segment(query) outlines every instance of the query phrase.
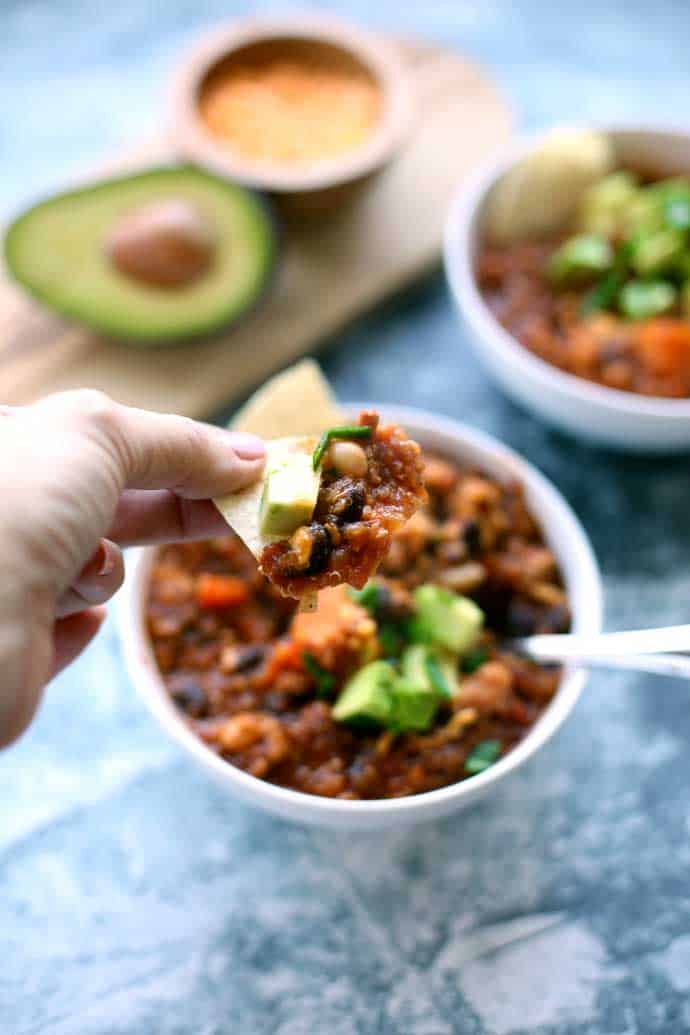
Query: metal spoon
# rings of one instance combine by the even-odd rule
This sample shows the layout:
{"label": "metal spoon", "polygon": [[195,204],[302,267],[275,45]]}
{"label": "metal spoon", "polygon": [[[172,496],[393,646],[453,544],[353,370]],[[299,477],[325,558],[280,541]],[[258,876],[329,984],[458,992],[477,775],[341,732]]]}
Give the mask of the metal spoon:
{"label": "metal spoon", "polygon": [[589,667],[632,670],[690,679],[690,655],[677,652],[690,652],[690,624],[662,628],[591,635],[539,635],[509,640],[506,646],[518,653],[537,661],[548,662],[578,663]]}

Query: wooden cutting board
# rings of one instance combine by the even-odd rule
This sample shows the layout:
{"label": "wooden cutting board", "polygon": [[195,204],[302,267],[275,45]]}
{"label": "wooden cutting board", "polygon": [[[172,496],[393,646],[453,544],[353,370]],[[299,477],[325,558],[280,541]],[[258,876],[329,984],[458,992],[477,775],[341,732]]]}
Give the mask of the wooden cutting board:
{"label": "wooden cutting board", "polygon": [[[407,42],[400,44],[417,88],[420,115],[405,151],[348,206],[320,223],[290,227],[286,232],[278,274],[263,306],[246,321],[206,342],[145,351],[104,340],[92,332],[60,320],[36,304],[0,274],[0,402],[24,404],[51,391],[81,386],[98,387],[124,403],[200,417],[245,394],[273,371],[313,349],[351,319],[433,267],[440,257],[444,219],[452,195],[463,178],[507,139],[512,128],[512,111],[484,71],[458,54],[427,45]],[[170,143],[159,139],[107,163],[109,173],[170,159],[174,153]]]}

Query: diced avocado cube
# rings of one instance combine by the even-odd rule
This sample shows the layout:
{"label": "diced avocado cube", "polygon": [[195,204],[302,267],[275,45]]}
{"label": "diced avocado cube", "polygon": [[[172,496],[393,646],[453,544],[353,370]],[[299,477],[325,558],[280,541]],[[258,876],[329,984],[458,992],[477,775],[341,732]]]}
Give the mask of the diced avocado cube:
{"label": "diced avocado cube", "polygon": [[640,191],[625,209],[622,230],[629,236],[654,233],[665,228],[665,224],[663,204],[659,197],[648,188]]}
{"label": "diced avocado cube", "polygon": [[392,713],[389,723],[390,727],[398,732],[402,732],[410,730],[421,731],[428,729],[432,723],[438,707],[439,699],[433,690],[425,689],[405,678],[401,677],[395,680],[392,690]]}
{"label": "diced avocado cube", "polygon": [[677,299],[677,289],[671,284],[661,280],[652,281],[630,280],[621,291],[619,301],[621,312],[631,319],[644,319],[663,314],[673,308]]}
{"label": "diced avocado cube", "polygon": [[639,194],[636,180],[629,172],[617,172],[605,177],[596,183],[585,192],[580,205],[578,225],[581,230],[587,233],[611,237],[618,233],[626,209]]}
{"label": "diced avocado cube", "polygon": [[366,665],[353,675],[346,684],[335,703],[332,712],[333,718],[340,722],[372,722],[383,725],[389,724],[393,711],[393,687],[397,677],[394,668],[388,662],[377,660]]}
{"label": "diced avocado cube", "polygon": [[471,599],[456,594],[442,587],[431,585],[424,585],[413,591],[416,613],[410,624],[409,632],[412,639],[418,642],[434,644],[455,654],[461,654],[472,647],[476,641],[482,628],[484,617],[483,612]]}
{"label": "diced avocado cube", "polygon": [[410,682],[419,687],[432,689],[431,683],[426,666],[429,650],[424,644],[419,643],[410,646],[403,652],[400,663],[402,675]]}
{"label": "diced avocado cube", "polygon": [[454,658],[446,653],[420,643],[407,647],[401,657],[401,671],[404,678],[415,685],[424,688],[440,697],[452,697],[458,685],[458,676],[457,665]]}
{"label": "diced avocado cube", "polygon": [[453,697],[458,689],[459,681],[457,660],[454,655],[442,651],[438,651],[432,660],[436,662],[443,678],[444,684],[447,689],[443,691],[443,696]]}
{"label": "diced avocado cube", "polygon": [[614,250],[605,237],[590,234],[576,236],[569,239],[554,252],[549,261],[547,269],[549,276],[558,283],[579,283],[598,276],[608,271],[612,266],[614,259]]}
{"label": "diced avocado cube", "polygon": [[268,470],[260,505],[260,530],[263,535],[286,537],[290,535],[299,527],[310,522],[316,505],[320,483],[320,472],[313,470],[311,454],[295,453],[284,457],[274,468]]}
{"label": "diced avocado cube", "polygon": [[635,271],[642,277],[654,276],[674,266],[683,257],[685,246],[685,235],[679,230],[671,229],[657,231],[649,235],[642,235],[633,244],[631,263]]}

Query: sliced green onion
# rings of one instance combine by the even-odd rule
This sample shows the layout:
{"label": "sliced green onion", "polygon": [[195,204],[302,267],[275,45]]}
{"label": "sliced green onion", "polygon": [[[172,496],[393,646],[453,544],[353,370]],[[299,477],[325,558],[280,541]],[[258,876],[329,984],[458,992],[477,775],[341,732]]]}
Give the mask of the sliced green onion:
{"label": "sliced green onion", "polygon": [[400,627],[391,622],[381,623],[378,629],[378,638],[382,648],[384,656],[391,658],[395,658],[401,651],[405,643],[405,639]]}
{"label": "sliced green onion", "polygon": [[323,433],[313,453],[313,467],[314,471],[318,470],[324,455],[330,443],[334,439],[369,439],[373,434],[373,428],[369,425],[352,425],[350,426],[341,426],[332,428]]}
{"label": "sliced green onion", "polygon": [[374,615],[379,602],[380,592],[379,586],[374,582],[368,582],[361,590],[349,589],[349,594],[352,600],[360,606],[368,610]]}
{"label": "sliced green onion", "polygon": [[585,296],[581,306],[582,315],[588,315],[599,310],[612,308],[617,298],[626,276],[634,248],[632,241],[626,241],[618,248],[613,267]]}
{"label": "sliced green onion", "polygon": [[330,440],[328,432],[324,432],[321,437],[314,451],[312,461],[314,471],[318,470],[326,450],[328,447]]}
{"label": "sliced green onion", "polygon": [[489,655],[486,648],[480,646],[464,655],[461,661],[461,665],[463,672],[470,674],[474,672],[488,660]]}
{"label": "sliced green onion", "polygon": [[581,306],[582,315],[589,315],[594,312],[611,307],[622,285],[623,277],[621,273],[614,270],[608,274],[601,280],[586,294]]}
{"label": "sliced green onion", "polygon": [[316,693],[318,697],[329,697],[333,690],[335,683],[335,679],[334,675],[320,665],[312,655],[307,652],[303,652],[302,659],[305,669],[308,673],[315,680],[316,686]]}
{"label": "sliced green onion", "polygon": [[435,692],[440,696],[446,698],[452,698],[453,695],[445,676],[437,661],[432,655],[428,655],[425,659],[424,666],[430,682]]}
{"label": "sliced green onion", "polygon": [[501,750],[501,741],[490,739],[481,742],[475,746],[468,756],[465,762],[465,771],[471,775],[475,775],[484,771],[492,765],[498,758]]}

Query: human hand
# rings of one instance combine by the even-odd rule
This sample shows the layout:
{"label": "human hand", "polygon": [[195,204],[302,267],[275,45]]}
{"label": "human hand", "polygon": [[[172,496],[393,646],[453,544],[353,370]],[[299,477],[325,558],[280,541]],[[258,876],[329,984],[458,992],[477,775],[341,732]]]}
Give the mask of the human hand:
{"label": "human hand", "polygon": [[24,408],[0,407],[0,560],[3,574],[0,589],[0,747],[13,741],[31,721],[45,684],[80,653],[97,632],[105,613],[102,605],[117,591],[124,576],[121,546],[221,535],[229,530],[210,498],[237,490],[254,481],[262,471],[266,452],[260,439],[247,434],[233,433],[183,418],[125,407],[92,390],[81,390],[56,394]]}

